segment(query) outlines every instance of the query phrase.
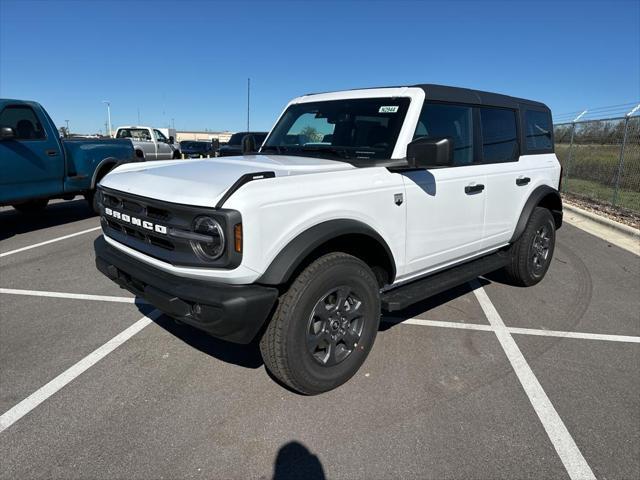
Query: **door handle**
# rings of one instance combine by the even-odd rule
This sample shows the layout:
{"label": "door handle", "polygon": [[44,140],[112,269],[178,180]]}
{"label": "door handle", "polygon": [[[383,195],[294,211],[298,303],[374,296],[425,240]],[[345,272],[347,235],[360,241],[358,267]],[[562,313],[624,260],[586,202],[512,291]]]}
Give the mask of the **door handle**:
{"label": "door handle", "polygon": [[478,193],[483,191],[485,187],[483,184],[476,184],[474,185],[469,185],[465,186],[465,193],[471,195],[469,194],[473,194]]}
{"label": "door handle", "polygon": [[532,180],[528,177],[520,177],[516,178],[516,185],[519,186],[523,186],[528,184]]}
{"label": "door handle", "polygon": [[59,155],[57,150],[46,150],[45,153],[49,156],[51,157]]}

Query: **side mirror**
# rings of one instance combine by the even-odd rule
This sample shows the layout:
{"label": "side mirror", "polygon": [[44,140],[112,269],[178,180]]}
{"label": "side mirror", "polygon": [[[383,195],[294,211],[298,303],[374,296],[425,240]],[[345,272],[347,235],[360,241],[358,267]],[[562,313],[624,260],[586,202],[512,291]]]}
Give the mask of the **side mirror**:
{"label": "side mirror", "polygon": [[242,151],[243,155],[246,154],[256,152],[256,143],[255,138],[253,135],[249,134],[243,137],[242,142]]}
{"label": "side mirror", "polygon": [[9,140],[14,139],[16,135],[15,136],[15,131],[10,127],[3,127],[1,128],[0,129],[0,141]]}
{"label": "side mirror", "polygon": [[449,167],[453,165],[453,143],[451,139],[447,137],[434,138],[428,137],[422,137],[413,141],[407,145],[407,161],[410,167],[417,168]]}
{"label": "side mirror", "polygon": [[175,140],[173,136],[169,136],[169,138],[168,143],[173,144],[174,144],[174,140]]}

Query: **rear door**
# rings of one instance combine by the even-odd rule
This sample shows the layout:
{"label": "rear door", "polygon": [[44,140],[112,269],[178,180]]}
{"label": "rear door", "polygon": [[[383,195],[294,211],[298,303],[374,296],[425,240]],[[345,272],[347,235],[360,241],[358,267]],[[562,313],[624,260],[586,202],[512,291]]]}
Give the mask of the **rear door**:
{"label": "rear door", "polygon": [[409,171],[404,173],[407,201],[406,255],[408,278],[440,268],[478,253],[483,246],[483,227],[486,193],[484,188],[485,178],[482,165],[477,164],[477,133],[474,127],[474,110],[472,106],[425,102],[414,137],[449,137],[453,142],[455,167]]}
{"label": "rear door", "polygon": [[536,174],[525,161],[520,161],[520,151],[518,129],[518,112],[514,109],[479,106],[481,129],[481,161],[486,174],[486,187],[485,248],[498,247],[508,242],[511,236],[523,205],[530,193],[532,187],[535,183]]}
{"label": "rear door", "polygon": [[0,142],[0,203],[5,203],[33,198],[53,196],[62,192],[62,185],[64,174],[64,157],[56,131],[51,128],[47,128],[47,120],[39,109],[26,104],[7,104],[0,113],[0,127],[11,127],[15,133],[15,138]]}

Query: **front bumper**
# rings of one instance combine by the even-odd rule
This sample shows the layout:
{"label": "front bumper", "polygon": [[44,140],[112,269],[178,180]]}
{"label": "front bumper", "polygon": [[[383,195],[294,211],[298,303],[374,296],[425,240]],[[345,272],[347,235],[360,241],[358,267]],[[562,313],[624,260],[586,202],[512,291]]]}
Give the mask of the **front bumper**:
{"label": "front bumper", "polygon": [[150,266],[130,257],[109,244],[100,236],[94,243],[97,269],[122,287],[143,298],[160,310],[168,315],[218,338],[237,343],[249,343],[256,335],[270,314],[278,295],[278,289],[257,285],[231,285],[176,276]]}

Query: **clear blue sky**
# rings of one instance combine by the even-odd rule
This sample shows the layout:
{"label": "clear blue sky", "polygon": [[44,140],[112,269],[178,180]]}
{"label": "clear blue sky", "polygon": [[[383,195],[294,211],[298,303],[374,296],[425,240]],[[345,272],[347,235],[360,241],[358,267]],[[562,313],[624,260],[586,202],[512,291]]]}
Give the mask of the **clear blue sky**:
{"label": "clear blue sky", "polygon": [[113,125],[136,123],[139,107],[142,123],[165,127],[174,117],[176,129],[245,129],[246,120],[246,78],[252,77],[252,129],[268,129],[290,97],[312,92],[360,87],[436,83],[477,88],[544,101],[557,115],[586,108],[626,103],[640,99],[640,1],[624,1],[388,2],[316,2],[98,1],[34,1],[0,0],[0,97],[38,100],[45,106],[60,127],[69,118],[72,131],[88,133],[103,129],[106,115],[102,100],[111,100]]}

